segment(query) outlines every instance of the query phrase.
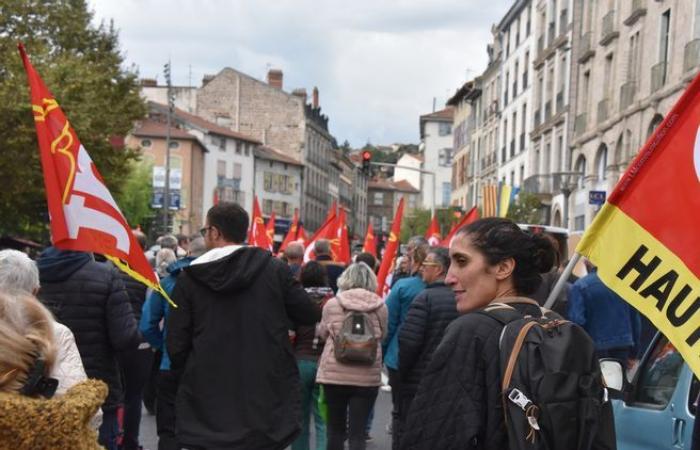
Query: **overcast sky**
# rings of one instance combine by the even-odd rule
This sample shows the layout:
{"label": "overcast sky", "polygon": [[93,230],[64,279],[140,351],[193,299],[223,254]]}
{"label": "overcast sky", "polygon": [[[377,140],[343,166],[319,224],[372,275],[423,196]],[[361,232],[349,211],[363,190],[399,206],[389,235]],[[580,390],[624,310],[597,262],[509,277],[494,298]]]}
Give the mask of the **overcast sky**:
{"label": "overcast sky", "polygon": [[439,110],[448,97],[469,78],[476,76],[484,69],[487,61],[486,46],[490,41],[492,24],[498,22],[507,11],[513,0],[179,0],[88,0],[97,21],[113,19],[120,34],[120,44],[128,65],[136,64],[142,77],[157,77],[163,83],[162,67],[171,58],[174,85],[200,85],[203,74],[214,74],[228,66],[264,80],[268,67],[282,69],[284,73],[284,89],[289,92],[302,86],[309,92],[318,85],[323,112],[328,115],[331,132],[341,144],[346,139],[357,148],[369,140],[374,144],[419,142],[419,115],[431,112],[434,96]]}

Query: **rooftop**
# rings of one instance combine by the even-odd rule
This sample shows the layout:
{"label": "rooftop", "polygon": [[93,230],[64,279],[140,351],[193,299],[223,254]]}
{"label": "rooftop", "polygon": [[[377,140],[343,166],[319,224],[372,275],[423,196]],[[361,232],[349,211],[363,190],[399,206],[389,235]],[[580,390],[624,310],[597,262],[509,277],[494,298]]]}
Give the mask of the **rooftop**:
{"label": "rooftop", "polygon": [[254,153],[255,157],[263,159],[271,160],[299,166],[303,166],[303,164],[294,158],[290,156],[285,154],[280,151],[268,146],[260,146],[255,148]]}

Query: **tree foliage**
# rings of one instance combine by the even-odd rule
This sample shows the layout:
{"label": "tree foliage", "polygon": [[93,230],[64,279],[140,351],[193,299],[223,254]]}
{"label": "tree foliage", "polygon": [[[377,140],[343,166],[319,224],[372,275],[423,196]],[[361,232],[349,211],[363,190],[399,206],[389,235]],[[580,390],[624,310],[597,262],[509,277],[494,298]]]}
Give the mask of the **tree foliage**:
{"label": "tree foliage", "polygon": [[0,234],[14,234],[44,241],[48,240],[48,219],[43,180],[26,76],[17,49],[17,42],[23,42],[33,64],[55,97],[112,193],[117,197],[122,188],[122,180],[130,171],[129,163],[136,157],[132,151],[112,146],[113,138],[127,135],[134,121],[146,115],[145,105],[139,94],[136,73],[121,68],[123,60],[118,48],[118,35],[112,24],[95,27],[91,24],[92,16],[84,0],[4,0],[0,6],[0,115],[3,119],[0,123],[0,176],[5,187],[0,192]]}
{"label": "tree foliage", "polygon": [[526,193],[521,191],[518,195],[515,202],[510,207],[508,211],[507,218],[509,218],[517,223],[532,224],[543,224],[542,209],[542,203],[536,195],[530,193]]}
{"label": "tree foliage", "polygon": [[[425,235],[432,219],[431,211],[428,209],[415,209],[406,215],[402,222],[400,239],[402,243],[406,243],[410,237],[418,235],[423,236]],[[444,209],[436,209],[436,215],[440,229],[440,233],[443,238],[448,234],[454,224],[460,220],[460,216],[457,216],[457,208],[448,208]]]}
{"label": "tree foliage", "polygon": [[141,226],[146,233],[156,212],[151,208],[152,188],[152,165],[144,162],[131,162],[129,165],[129,174],[123,181],[121,190],[115,199],[129,224],[134,227]]}

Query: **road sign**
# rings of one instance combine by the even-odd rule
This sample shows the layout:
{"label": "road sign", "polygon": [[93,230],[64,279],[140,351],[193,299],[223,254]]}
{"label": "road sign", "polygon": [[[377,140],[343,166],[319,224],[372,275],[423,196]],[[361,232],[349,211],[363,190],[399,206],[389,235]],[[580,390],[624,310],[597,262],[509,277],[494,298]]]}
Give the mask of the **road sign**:
{"label": "road sign", "polygon": [[599,205],[599,206],[604,204],[606,200],[606,191],[596,191],[593,190],[589,191],[589,204],[592,205]]}

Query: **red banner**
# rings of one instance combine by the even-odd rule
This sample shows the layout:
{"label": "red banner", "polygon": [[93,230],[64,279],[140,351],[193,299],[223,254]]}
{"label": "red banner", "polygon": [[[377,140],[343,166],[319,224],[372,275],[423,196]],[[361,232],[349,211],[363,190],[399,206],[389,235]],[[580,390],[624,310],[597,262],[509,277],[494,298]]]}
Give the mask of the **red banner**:
{"label": "red banner", "polygon": [[439,224],[436,216],[434,215],[432,218],[430,225],[427,230],[425,236],[431,246],[435,246],[440,245],[441,240],[441,236]]}
{"label": "red banner", "polygon": [[377,257],[376,250],[376,242],[371,221],[368,225],[367,232],[364,243],[362,251],[372,254],[375,258]]}
{"label": "red banner", "polygon": [[465,214],[459,222],[454,225],[446,237],[442,241],[440,245],[443,247],[449,247],[450,242],[455,233],[461,228],[473,222],[479,218],[479,214],[475,206]]}
{"label": "red banner", "polygon": [[404,206],[403,196],[400,201],[393,221],[389,238],[385,248],[377,278],[378,283],[377,292],[378,295],[382,296],[385,290],[384,284],[397,252],[400,243],[399,239]]}
{"label": "red banner", "polygon": [[295,209],[293,220],[283,241],[279,249],[279,253],[282,253],[290,243],[297,240],[297,236],[299,228],[298,219],[298,210]]}
{"label": "red banner", "polygon": [[255,195],[253,205],[253,213],[250,226],[248,240],[248,245],[262,248],[271,251],[271,244],[258,202],[257,196]]}

